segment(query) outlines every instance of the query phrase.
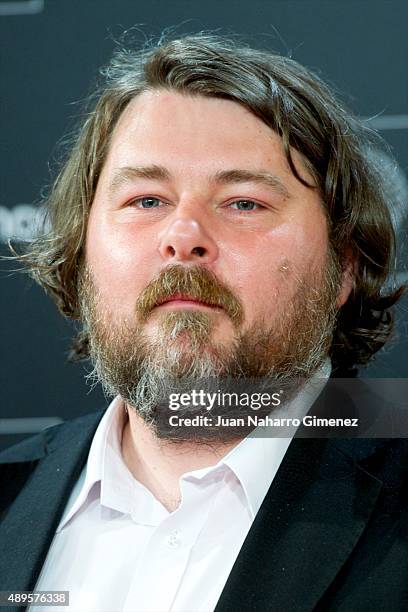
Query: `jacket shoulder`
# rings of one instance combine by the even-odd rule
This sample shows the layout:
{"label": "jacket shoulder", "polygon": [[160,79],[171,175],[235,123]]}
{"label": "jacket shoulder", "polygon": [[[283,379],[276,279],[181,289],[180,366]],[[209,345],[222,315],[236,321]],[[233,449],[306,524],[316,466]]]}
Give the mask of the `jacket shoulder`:
{"label": "jacket shoulder", "polygon": [[0,464],[8,464],[37,461],[47,454],[47,447],[54,444],[58,445],[59,441],[79,430],[84,431],[98,424],[99,420],[103,416],[104,410],[100,410],[50,427],[37,434],[33,435],[22,441],[0,452]]}
{"label": "jacket shoulder", "polygon": [[43,460],[61,446],[62,450],[67,443],[74,453],[76,446],[87,448],[104,411],[98,411],[49,428],[40,433],[30,437],[0,453],[0,519],[19,494]]}

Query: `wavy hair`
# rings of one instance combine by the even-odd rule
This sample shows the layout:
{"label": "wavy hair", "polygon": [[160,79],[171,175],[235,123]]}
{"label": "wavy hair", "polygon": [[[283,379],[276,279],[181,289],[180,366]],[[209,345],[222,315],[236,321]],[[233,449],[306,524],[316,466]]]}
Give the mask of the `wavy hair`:
{"label": "wavy hair", "polygon": [[[120,115],[131,100],[146,90],[166,89],[188,94],[228,99],[243,105],[281,137],[289,167],[298,180],[307,185],[296,170],[291,151],[296,150],[301,154],[318,187],[328,220],[330,245],[340,264],[351,255],[356,261],[354,288],[347,302],[339,311],[330,353],[335,370],[345,370],[367,362],[384,344],[391,333],[393,318],[390,308],[403,293],[404,287],[386,292],[386,282],[393,269],[395,256],[395,235],[390,214],[391,201],[380,169],[373,153],[383,146],[380,138],[345,109],[319,77],[292,59],[253,48],[219,36],[199,34],[172,40],[163,40],[142,50],[118,49],[109,64],[101,71],[102,79],[96,91],[89,100],[85,117],[71,144],[66,160],[44,201],[49,229],[27,245],[24,253],[16,256],[25,263],[25,268],[52,297],[63,314],[74,319],[80,319],[78,300],[78,274],[82,260],[88,216],[101,170],[108,151],[111,136]],[[78,358],[88,357],[88,339],[85,331],[74,342],[74,355]]]}

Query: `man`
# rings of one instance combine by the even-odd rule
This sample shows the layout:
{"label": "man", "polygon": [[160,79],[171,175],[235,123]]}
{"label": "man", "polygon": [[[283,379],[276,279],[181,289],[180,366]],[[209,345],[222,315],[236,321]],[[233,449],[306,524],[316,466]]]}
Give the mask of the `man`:
{"label": "man", "polygon": [[83,329],[74,347],[77,357],[91,356],[95,376],[115,399],[103,417],[97,413],[51,429],[2,454],[1,590],[69,591],[73,610],[201,611],[208,610],[403,610],[407,609],[406,492],[407,445],[405,441],[261,438],[203,420],[208,407],[180,401],[176,419],[199,417],[197,427],[180,427],[169,416],[170,396],[208,384],[257,379],[295,390],[281,410],[300,416],[307,414],[328,376],[350,376],[356,364],[366,363],[388,338],[392,321],[389,310],[402,292],[386,293],[383,288],[392,266],[394,237],[383,180],[370,154],[376,138],[342,108],[320,79],[292,60],[243,47],[216,37],[190,36],[139,53],[120,51],[105,72],[105,81],[49,197],[50,234],[35,241],[23,257],[31,273],[54,298],[63,314],[82,321]]}

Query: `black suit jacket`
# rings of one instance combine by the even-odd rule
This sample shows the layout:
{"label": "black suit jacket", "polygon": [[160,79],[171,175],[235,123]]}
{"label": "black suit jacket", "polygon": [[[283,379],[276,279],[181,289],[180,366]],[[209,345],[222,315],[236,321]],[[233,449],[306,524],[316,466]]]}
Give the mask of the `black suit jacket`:
{"label": "black suit jacket", "polygon": [[[216,612],[293,612],[303,611],[370,612],[377,611],[408,612],[408,440],[330,439],[310,439],[294,438],[249,532],[216,607]],[[33,590],[71,490],[85,464],[92,439],[102,413],[95,413],[52,428],[0,454],[0,590]]]}

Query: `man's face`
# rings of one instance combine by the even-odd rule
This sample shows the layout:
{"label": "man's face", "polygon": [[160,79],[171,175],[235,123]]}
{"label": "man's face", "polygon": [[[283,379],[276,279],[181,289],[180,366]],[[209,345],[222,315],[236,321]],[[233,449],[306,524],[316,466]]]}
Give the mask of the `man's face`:
{"label": "man's face", "polygon": [[[165,365],[159,352],[172,350],[182,368],[200,358],[209,360],[246,351],[254,335],[268,340],[267,352],[278,355],[283,346],[271,346],[271,341],[291,343],[294,334],[312,337],[325,311],[345,301],[349,289],[340,283],[330,262],[330,283],[336,277],[336,287],[327,295],[326,268],[330,261],[326,218],[317,190],[305,187],[293,175],[287,163],[280,137],[238,103],[227,100],[189,96],[167,91],[154,91],[142,94],[131,102],[121,116],[115,129],[90,212],[86,242],[87,292],[92,294],[99,325],[106,337],[114,338],[116,329],[121,335],[121,345],[136,327],[141,351],[150,352],[150,368],[155,361]],[[310,183],[314,182],[295,151],[294,159],[300,174]],[[302,324],[304,308],[309,311]],[[263,352],[252,345],[252,352]]]}

